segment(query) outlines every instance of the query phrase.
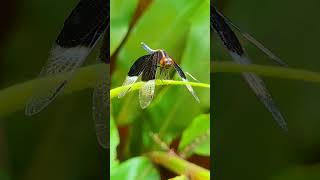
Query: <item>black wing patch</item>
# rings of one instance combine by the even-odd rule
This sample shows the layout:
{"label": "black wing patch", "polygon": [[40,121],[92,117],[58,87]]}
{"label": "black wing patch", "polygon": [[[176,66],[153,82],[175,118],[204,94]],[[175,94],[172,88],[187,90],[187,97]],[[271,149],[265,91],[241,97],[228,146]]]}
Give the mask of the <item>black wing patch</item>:
{"label": "black wing patch", "polygon": [[108,22],[107,20],[109,4],[106,0],[81,0],[71,13],[65,22],[63,28],[56,41],[56,43],[62,47],[67,48],[78,46],[92,47],[97,40],[106,28]]}
{"label": "black wing patch", "polygon": [[151,54],[150,61],[149,59],[146,63],[146,66],[143,71],[141,80],[144,81],[155,80],[156,76],[157,65],[160,60],[161,56],[161,52],[158,52],[158,51]]}
{"label": "black wing patch", "polygon": [[235,34],[224,20],[222,16],[218,13],[215,7],[211,6],[211,28],[215,29],[218,34],[223,42],[225,46],[228,50],[237,54],[241,56],[244,54],[244,51],[238,39]]}
{"label": "black wing patch", "polygon": [[122,98],[130,89],[132,84],[136,82],[139,77],[147,66],[148,62],[152,59],[153,54],[147,54],[149,55],[145,55],[137,59],[131,67],[128,73],[128,75],[122,85],[124,89],[121,92],[118,96],[118,98]]}

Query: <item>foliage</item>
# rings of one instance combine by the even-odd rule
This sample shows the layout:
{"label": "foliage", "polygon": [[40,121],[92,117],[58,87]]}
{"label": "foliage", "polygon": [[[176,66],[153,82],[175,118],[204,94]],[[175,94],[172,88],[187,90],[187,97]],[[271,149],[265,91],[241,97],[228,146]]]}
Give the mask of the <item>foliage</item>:
{"label": "foliage", "polygon": [[[133,179],[137,178],[134,174],[145,174],[145,168],[140,168],[146,165],[150,169],[149,173],[157,172],[159,180],[159,172],[150,162],[157,164],[154,158],[145,154],[151,153],[156,151],[163,150],[167,153],[171,152],[170,148],[164,148],[160,145],[169,146],[176,139],[182,136],[183,132],[194,120],[198,116],[204,113],[209,113],[210,107],[210,94],[208,89],[210,80],[210,39],[206,38],[210,36],[209,21],[209,2],[201,0],[191,1],[178,0],[176,1],[165,0],[163,1],[154,1],[142,8],[135,8],[143,11],[134,13],[142,15],[134,20],[133,16],[120,19],[124,22],[118,22],[119,18],[111,19],[111,37],[114,37],[115,41],[111,43],[111,49],[120,48],[112,56],[112,67],[116,67],[112,70],[111,111],[113,118],[119,128],[125,127],[125,132],[119,131],[125,134],[121,136],[120,141],[122,145],[117,148],[117,156],[120,161],[119,165],[111,169],[112,178],[121,176],[124,179]],[[159,49],[157,48],[165,49],[172,58],[181,66],[183,70],[188,72],[195,76],[201,83],[193,82],[187,83],[193,86],[201,101],[199,105],[194,99],[184,86],[171,86],[174,85],[183,85],[187,82],[182,82],[173,70],[171,74],[174,80],[169,80],[157,81],[156,89],[154,98],[150,105],[147,109],[143,110],[139,106],[137,93],[133,91],[129,93],[122,99],[114,98],[123,88],[121,86],[131,66],[136,59],[147,53],[140,47],[140,42],[144,42],[152,48]],[[169,156],[159,156],[162,161],[161,165],[178,174],[189,174],[190,172],[181,171],[176,171],[172,168]],[[131,90],[139,90],[143,82],[139,82],[134,84]],[[141,171],[139,172],[134,172],[132,177],[124,177],[122,173],[131,171]],[[121,3],[117,2],[123,6],[129,6],[134,4],[126,4],[124,0]],[[128,34],[123,34],[119,33],[124,29],[128,29]],[[196,138],[198,134],[193,134],[193,130],[188,130],[188,134],[192,133]],[[206,152],[210,151],[210,146],[205,146]],[[112,24],[122,24],[122,27],[116,26],[112,26]],[[133,9],[130,7],[121,7],[121,9]],[[188,161],[181,161],[183,167]],[[190,139],[185,145],[192,143]],[[151,161],[147,161],[144,157],[148,157]],[[111,5],[116,1],[111,1]],[[190,151],[191,156],[194,151]],[[202,155],[209,156],[208,153]],[[156,135],[157,140],[153,139]],[[123,26],[127,23],[127,27]],[[120,43],[119,39],[123,39]]]}
{"label": "foliage", "polygon": [[[64,20],[77,1],[37,1],[24,3],[19,10],[19,17],[15,20],[19,27],[14,27],[13,37],[8,36],[3,55],[4,63],[1,67],[0,115],[1,119],[1,157],[0,177],[4,179],[88,179],[100,179],[105,176],[105,151],[101,150],[96,142],[91,114],[91,89],[94,85],[100,71],[106,67],[102,64],[80,68],[64,92],[67,96],[60,97],[45,110],[35,117],[25,117],[23,111],[27,98],[31,96],[32,89],[39,84],[39,79],[30,81],[28,79],[34,78],[45,61],[52,42],[56,37]],[[266,179],[262,176],[273,177],[268,179],[319,179],[319,166],[317,160],[319,136],[318,126],[319,106],[317,84],[278,80],[285,79],[320,83],[320,73],[291,68],[281,68],[263,65],[240,65],[229,62],[215,62],[211,68],[214,85],[214,123],[215,161],[220,170],[215,173],[217,178],[222,177],[232,179],[242,177],[249,179]],[[180,121],[188,116],[180,116],[179,106],[186,113],[186,107],[195,108],[196,104],[183,86],[170,86],[157,86],[155,99],[147,110],[140,110],[135,92],[129,93],[124,99],[112,99],[113,114],[115,119],[111,120],[111,145],[112,150],[110,163],[123,172],[128,162],[136,174],[142,166],[152,169],[150,175],[159,173],[156,164],[147,152],[160,152],[158,148],[165,149],[147,134],[138,131],[154,130],[158,133],[159,124],[164,124],[159,138],[167,145],[174,139],[180,138],[179,149],[188,141],[185,134],[194,127],[195,119],[209,114],[208,105],[202,102],[209,97],[202,94],[199,111],[186,123]],[[188,71],[205,84],[209,82],[197,72],[199,66],[208,67],[206,56],[199,47],[209,37],[195,31],[195,26],[190,24],[197,17],[188,14],[193,2],[186,3],[183,9],[177,5],[182,1],[170,2],[177,9],[183,10],[182,15],[161,13],[166,7],[157,8],[151,5],[134,24],[132,20],[137,6],[137,1],[130,1],[130,8],[124,0],[118,0],[120,6],[118,12],[124,10],[128,11],[120,19],[118,26],[122,29],[115,38],[119,38],[112,46],[112,54],[121,47],[116,59],[116,67],[112,75],[114,87],[119,87],[124,79],[127,71],[134,60],[145,52],[139,46],[141,39],[154,48],[164,48],[179,62],[184,70]],[[238,1],[230,2],[229,12],[233,12],[238,23],[241,18],[251,21],[250,29],[254,29],[254,35],[283,56],[290,65],[317,71],[319,66],[317,30],[305,33],[305,26],[296,27],[296,24],[309,24],[313,18],[308,18],[309,22],[298,13],[288,15],[287,5],[291,2],[270,0],[269,5],[277,4],[272,13],[259,2],[249,4]],[[273,92],[280,107],[288,117],[289,134],[283,136],[276,126],[272,127],[272,119],[237,76],[237,72],[254,72],[274,79],[267,79],[268,85]],[[293,5],[300,10],[301,6],[305,8],[318,7],[318,1]],[[182,102],[172,108],[172,113],[166,107],[181,101],[181,96],[191,101]],[[276,18],[291,16],[294,21],[272,21]],[[194,87],[198,94],[207,93],[207,88]],[[157,11],[157,21],[152,21],[151,7]],[[301,46],[296,44],[305,44],[304,37],[296,34],[308,35],[308,46]],[[303,16],[318,17],[311,11],[307,11]],[[265,31],[268,26],[273,24],[277,31]],[[128,135],[121,139],[118,135],[127,129]],[[254,61],[263,59],[261,55],[251,56]],[[267,18],[261,25],[261,16],[268,14]],[[186,21],[166,23],[186,17]],[[43,79],[55,80],[60,75]],[[261,15],[246,17],[252,13],[259,13]],[[170,151],[164,150],[165,155],[172,155]],[[159,0],[152,3],[160,4],[165,3]],[[317,29],[317,25],[311,22],[313,29]],[[295,28],[288,31],[286,26]],[[175,75],[175,83],[180,81]],[[252,52],[251,48],[246,46],[248,51]],[[128,32],[128,39],[123,42]],[[195,43],[190,43],[193,36]],[[151,149],[149,144],[156,144]],[[168,165],[165,160],[162,166]],[[179,175],[176,179],[185,178]],[[164,35],[160,39],[157,34]],[[177,147],[172,142],[171,147]],[[131,172],[129,167],[125,172]],[[135,25],[130,28],[129,23]]]}

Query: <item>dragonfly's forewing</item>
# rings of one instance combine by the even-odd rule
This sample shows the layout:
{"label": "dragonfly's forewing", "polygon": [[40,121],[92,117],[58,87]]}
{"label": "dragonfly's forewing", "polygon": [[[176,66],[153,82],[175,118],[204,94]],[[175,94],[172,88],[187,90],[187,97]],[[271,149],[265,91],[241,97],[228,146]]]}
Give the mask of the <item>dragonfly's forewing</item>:
{"label": "dragonfly's forewing", "polygon": [[132,84],[135,83],[146,67],[147,63],[151,59],[153,55],[151,54],[147,54],[149,55],[145,55],[137,59],[131,67],[125,80],[122,85],[123,90],[122,90],[118,96],[118,98],[122,98],[130,89]]}
{"label": "dragonfly's forewing", "polygon": [[267,48],[261,43],[248,33],[243,31],[231,21],[221,13],[215,9],[215,13],[216,13],[222,17],[225,21],[233,27],[246,39],[252,44],[255,46],[264,53],[272,59],[273,61],[282,66],[287,67],[288,65],[270,50]]}
{"label": "dragonfly's forewing", "polygon": [[144,83],[139,91],[139,99],[141,108],[143,108],[143,109],[149,106],[154,96],[155,86],[156,75],[158,63],[159,62],[161,57],[161,53],[160,52],[156,52],[152,54],[151,53],[151,58],[147,61],[145,66],[146,66],[143,71],[141,79]]}
{"label": "dragonfly's forewing", "polygon": [[[188,82],[188,81],[185,74],[179,65],[175,62],[174,63],[174,67],[175,69],[178,73],[181,78],[184,82]],[[191,85],[187,84],[186,85],[186,86],[189,91],[196,100],[199,104],[200,102],[200,100],[193,89]]]}
{"label": "dragonfly's forewing", "polygon": [[[244,50],[235,34],[231,29],[217,10],[213,7],[211,7],[211,26],[217,33],[227,49],[235,62],[242,64],[250,64],[251,62]],[[243,73],[244,78],[256,95],[260,100],[272,114],[276,121],[278,122],[279,126],[285,130],[287,130],[287,125],[281,113],[278,109],[273,100],[271,95],[265,85],[263,81],[260,77],[253,73]]]}
{"label": "dragonfly's forewing", "polygon": [[107,0],[81,0],[74,10],[72,12],[65,22],[62,30],[53,46],[46,64],[43,68],[39,76],[42,77],[59,73],[66,73],[65,76],[56,81],[41,81],[42,83],[34,89],[34,93],[27,105],[26,110],[26,115],[32,115],[40,111],[44,108],[59,95],[65,87],[68,81],[72,76],[73,71],[82,64],[92,49],[101,35],[105,30],[107,22],[106,20],[107,12]]}

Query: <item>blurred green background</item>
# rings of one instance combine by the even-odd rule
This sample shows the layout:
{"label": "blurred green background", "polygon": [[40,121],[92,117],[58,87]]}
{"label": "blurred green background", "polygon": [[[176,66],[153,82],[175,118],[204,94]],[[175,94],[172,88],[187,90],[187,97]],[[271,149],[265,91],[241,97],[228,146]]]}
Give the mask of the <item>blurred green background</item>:
{"label": "blurred green background", "polygon": [[[270,78],[264,78],[279,108],[286,118],[289,128],[289,133],[282,132],[270,114],[258,100],[239,74],[212,74],[212,90],[211,94],[213,111],[213,130],[214,178],[226,180],[242,179],[249,180],[265,180],[316,180],[320,179],[320,118],[319,84]],[[274,0],[263,1],[247,0],[238,1],[234,0],[220,0],[215,2],[219,9],[244,31],[247,31],[287,62],[290,67],[320,72],[319,54],[320,26],[318,22],[320,2],[315,0],[309,0],[300,2],[285,0],[280,1]],[[242,39],[246,49],[254,63],[270,65],[266,56]],[[215,60],[231,60],[214,33],[213,33],[212,54]]]}
{"label": "blurred green background", "polygon": [[[170,57],[174,60],[181,66],[183,70],[190,73],[203,83],[210,83],[210,47],[209,0],[197,0],[193,1],[177,0],[156,0],[152,1],[142,0],[111,0],[111,27],[110,31],[111,39],[111,89],[121,86],[126,77],[129,70],[133,63],[140,57],[148,53],[141,47],[140,42],[144,42],[154,49],[162,49],[166,50]],[[120,137],[120,144],[117,150],[117,159],[120,160],[120,168],[111,169],[112,178],[119,177],[130,179],[128,171],[136,169],[137,163],[125,167],[122,162],[131,158],[143,155],[143,153],[161,149],[157,143],[150,136],[151,132],[158,134],[161,140],[169,145],[173,142],[172,148],[176,148],[177,145],[184,129],[188,127],[195,118],[201,115],[210,113],[210,90],[206,88],[193,87],[199,97],[201,102],[199,105],[184,86],[157,86],[153,100],[148,108],[142,110],[139,104],[138,91],[129,93],[121,99],[115,98],[111,100],[111,115],[118,126]],[[198,160],[196,164],[201,165],[206,164],[205,168],[209,168],[209,163],[210,149],[208,145],[202,155],[202,160]],[[172,79],[182,81],[172,69],[171,74]],[[203,119],[203,123],[210,127],[209,116]],[[119,162],[111,160],[111,167]],[[114,153],[110,156],[114,157]],[[137,174],[136,170],[133,174]]]}
{"label": "blurred green background", "polygon": [[[92,88],[65,96],[60,96],[44,110],[40,113],[31,117],[25,117],[23,108],[17,112],[4,117],[0,117],[0,180],[12,179],[41,180],[46,179],[73,180],[102,179],[107,177],[106,172],[106,168],[107,164],[106,159],[107,152],[100,147],[97,142],[92,117]],[[0,59],[0,89],[32,79],[36,78],[47,59],[50,48],[62,27],[65,19],[78,2],[78,0],[57,0],[53,1],[45,0],[38,0],[6,1],[1,1],[1,20]],[[86,61],[93,64],[97,52],[93,52],[91,57]]]}

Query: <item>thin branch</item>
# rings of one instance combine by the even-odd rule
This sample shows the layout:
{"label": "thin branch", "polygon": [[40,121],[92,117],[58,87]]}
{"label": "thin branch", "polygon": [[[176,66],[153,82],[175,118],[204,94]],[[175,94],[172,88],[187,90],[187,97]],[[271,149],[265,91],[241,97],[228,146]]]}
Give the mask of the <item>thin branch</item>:
{"label": "thin branch", "polygon": [[[297,69],[289,68],[276,67],[272,66],[256,65],[243,65],[235,63],[227,62],[213,62],[211,69],[213,73],[229,73],[252,72],[262,76],[266,76],[270,77],[286,79],[297,80],[320,83],[320,73]],[[45,81],[56,81],[64,77],[64,74],[57,75],[29,81],[12,86],[2,90],[0,90],[0,117],[7,115],[21,109],[25,106],[26,102],[30,97],[32,93],[34,88],[38,87],[42,80]],[[79,91],[87,88],[91,88],[95,86],[96,81],[99,77],[100,73],[108,66],[105,64],[100,64],[96,65],[93,65],[81,68],[77,71],[75,73],[74,79],[71,80],[64,92],[67,93]],[[157,85],[166,85],[170,84],[175,85],[185,85],[186,82],[166,80],[162,82],[157,81]],[[200,87],[209,88],[210,85],[201,83],[189,82],[187,83],[191,85]],[[111,98],[115,97],[121,91],[121,87],[111,90],[110,94]],[[140,88],[143,83],[140,82],[133,85],[132,89],[136,90]]]}
{"label": "thin branch", "polygon": [[252,65],[244,65],[232,62],[214,62],[211,66],[211,72],[218,73],[234,73],[251,72],[263,76],[271,77],[285,79],[298,80],[311,82],[315,82],[319,83],[320,81],[320,73],[300,69],[288,68],[272,66],[260,65],[250,64]]}
{"label": "thin branch", "polygon": [[[28,99],[29,99],[33,92],[34,88],[42,88],[37,86],[41,84],[41,81],[50,81],[54,82],[65,77],[65,74],[57,74],[59,75],[49,76],[44,78],[32,80],[9,87],[0,91],[0,117],[7,115],[16,111],[24,108]],[[81,68],[75,72],[74,77],[67,86],[63,93],[69,93],[79,91],[87,88],[91,88],[95,86],[97,81],[100,77],[99,76],[104,69],[107,68],[107,64],[96,64],[98,65],[93,65]]]}
{"label": "thin branch", "polygon": [[185,175],[191,179],[194,180],[209,180],[210,178],[210,171],[206,169],[194,164],[187,161],[178,156],[171,153],[163,152],[159,151],[155,151],[147,154],[147,155],[151,160],[152,162],[160,165],[175,173],[179,175]]}
{"label": "thin branch", "polygon": [[[170,80],[157,80],[156,83],[157,86],[162,85],[186,85],[188,84],[195,87],[210,88],[210,86],[209,84],[193,82],[178,81]],[[118,96],[123,90],[127,90],[129,88],[126,86],[123,86],[115,88],[110,91],[110,99],[114,99],[113,98]],[[137,82],[137,83],[130,85],[127,86],[131,86],[130,88],[130,92],[131,91],[139,90],[144,83],[145,82]]]}

